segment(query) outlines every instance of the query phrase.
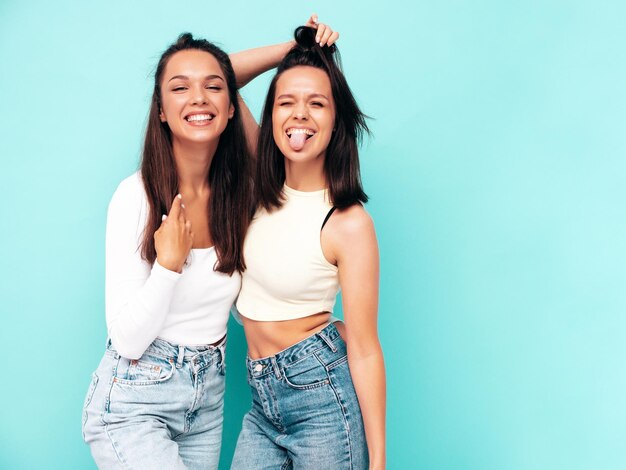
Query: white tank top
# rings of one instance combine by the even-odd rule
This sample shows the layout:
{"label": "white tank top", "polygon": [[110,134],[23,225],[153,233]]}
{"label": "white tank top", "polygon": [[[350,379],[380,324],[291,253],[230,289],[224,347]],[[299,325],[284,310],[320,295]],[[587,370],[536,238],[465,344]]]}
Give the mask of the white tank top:
{"label": "white tank top", "polygon": [[280,321],[301,318],[321,312],[332,312],[339,289],[338,269],[325,259],[321,246],[321,227],[331,207],[327,190],[308,192],[297,191],[286,186],[282,189],[285,199],[282,207],[269,213],[262,208],[258,210],[249,228],[244,244],[244,257],[247,268],[242,275],[242,285],[236,307],[240,314],[251,319],[261,321]]}

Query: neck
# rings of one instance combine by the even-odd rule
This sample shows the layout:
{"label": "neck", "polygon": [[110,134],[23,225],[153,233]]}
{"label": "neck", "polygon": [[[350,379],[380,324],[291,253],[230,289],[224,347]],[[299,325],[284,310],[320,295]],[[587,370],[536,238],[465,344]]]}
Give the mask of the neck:
{"label": "neck", "polygon": [[294,162],[285,158],[285,184],[290,188],[301,191],[316,191],[327,187],[324,169],[324,156],[322,155],[314,160],[306,162]]}
{"label": "neck", "polygon": [[180,191],[183,196],[192,196],[202,194],[208,190],[208,175],[215,152],[217,148],[218,140],[209,144],[196,145],[187,143],[181,143],[175,140],[173,142],[173,152],[178,174]]}

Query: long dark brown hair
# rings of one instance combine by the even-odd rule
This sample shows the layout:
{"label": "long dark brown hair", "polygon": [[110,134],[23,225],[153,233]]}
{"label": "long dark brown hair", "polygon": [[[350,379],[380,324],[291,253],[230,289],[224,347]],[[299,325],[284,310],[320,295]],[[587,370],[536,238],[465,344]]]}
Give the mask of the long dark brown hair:
{"label": "long dark brown hair", "polygon": [[141,248],[142,257],[152,265],[156,259],[154,234],[161,224],[162,215],[169,212],[173,199],[179,191],[179,181],[173,153],[171,132],[167,123],[163,123],[160,118],[161,100],[161,83],[166,65],[171,57],[179,51],[192,49],[208,52],[217,60],[225,77],[230,99],[235,111],[221,136],[207,176],[211,192],[207,209],[210,233],[214,243],[218,259],[214,270],[229,274],[246,269],[243,254],[243,242],[251,216],[251,191],[249,167],[249,156],[238,102],[235,76],[229,56],[218,47],[204,39],[194,39],[191,34],[185,33],[161,55],[154,77],[154,86],[141,162],[141,173],[149,205],[149,211]]}
{"label": "long dark brown hair", "polygon": [[270,85],[263,110],[259,141],[255,185],[255,193],[259,204],[268,210],[279,208],[283,201],[282,189],[285,181],[285,168],[284,157],[274,141],[272,116],[277,82],[283,72],[297,66],[308,66],[322,69],[329,77],[336,112],[335,128],[326,151],[324,169],[331,200],[335,207],[344,208],[354,204],[367,202],[368,198],[362,187],[359,166],[358,146],[364,134],[369,133],[365,115],[360,109],[349,87],[342,71],[339,53],[335,46],[321,48],[315,41],[315,29],[302,26],[295,30],[296,44],[281,62]]}

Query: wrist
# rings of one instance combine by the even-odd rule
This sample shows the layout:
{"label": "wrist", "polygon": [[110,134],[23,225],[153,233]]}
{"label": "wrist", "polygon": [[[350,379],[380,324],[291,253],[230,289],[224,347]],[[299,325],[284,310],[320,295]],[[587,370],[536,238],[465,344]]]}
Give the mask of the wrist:
{"label": "wrist", "polygon": [[165,259],[157,257],[156,262],[162,267],[170,271],[175,272],[180,274],[182,271],[182,265],[166,258]]}
{"label": "wrist", "polygon": [[369,466],[369,470],[385,470],[386,466],[386,464],[384,460],[379,462],[377,461],[370,461]]}
{"label": "wrist", "polygon": [[369,460],[369,470],[384,470],[386,466],[386,456],[384,451],[382,452],[374,453],[370,453]]}
{"label": "wrist", "polygon": [[282,60],[287,53],[297,45],[295,39],[292,39],[282,44],[282,48],[280,60]]}

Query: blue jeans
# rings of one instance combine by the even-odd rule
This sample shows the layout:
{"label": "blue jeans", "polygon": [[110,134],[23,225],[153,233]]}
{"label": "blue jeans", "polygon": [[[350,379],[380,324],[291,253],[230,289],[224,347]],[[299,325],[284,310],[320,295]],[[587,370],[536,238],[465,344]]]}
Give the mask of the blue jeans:
{"label": "blue jeans", "polygon": [[98,368],[94,373],[85,401],[83,412],[83,439],[89,444],[93,458],[100,469],[218,469],[223,419],[224,369],[224,344],[218,346],[186,347],[174,345],[157,338],[138,361],[121,357],[109,343]]}
{"label": "blue jeans", "polygon": [[346,346],[335,326],[331,324],[316,334],[271,357],[247,361],[249,382],[252,392],[252,409],[245,415],[231,468],[235,470],[288,469],[338,470],[349,469],[359,470],[368,468],[368,455],[361,412],[351,378],[347,360]]}

